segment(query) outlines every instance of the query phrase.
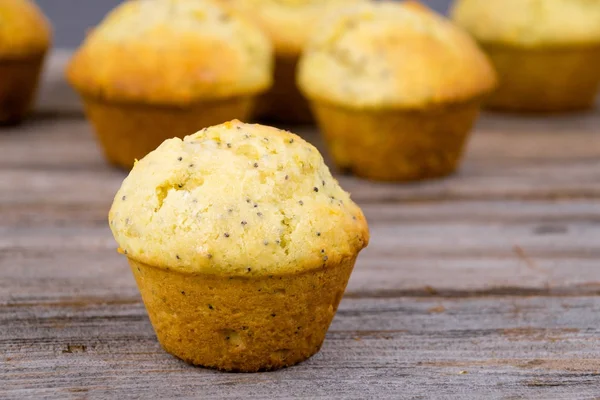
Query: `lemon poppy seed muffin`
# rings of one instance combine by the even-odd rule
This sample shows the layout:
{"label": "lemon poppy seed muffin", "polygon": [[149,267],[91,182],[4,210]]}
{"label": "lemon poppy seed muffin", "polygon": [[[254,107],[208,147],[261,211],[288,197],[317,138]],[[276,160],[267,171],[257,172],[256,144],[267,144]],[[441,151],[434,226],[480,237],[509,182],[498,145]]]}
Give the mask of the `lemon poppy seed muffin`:
{"label": "lemon poppy seed muffin", "polygon": [[354,4],[365,2],[367,0],[220,0],[226,5],[250,18],[265,31],[274,44],[276,59],[274,74],[274,85],[261,99],[257,107],[257,113],[258,117],[284,122],[299,123],[311,122],[312,118],[308,104],[297,88],[295,80],[297,62],[300,54],[310,35],[314,32],[317,22],[327,13],[335,12],[339,9]]}
{"label": "lemon poppy seed muffin", "polygon": [[478,113],[480,101],[495,86],[495,74],[487,59],[470,37],[445,19],[416,2],[384,2],[349,7],[326,19],[309,42],[300,61],[298,78],[299,86],[310,100],[332,155],[338,166],[363,177],[380,180],[413,180],[442,176],[450,173],[456,169],[472,124]]}
{"label": "lemon poppy seed muffin", "polygon": [[166,138],[175,136],[182,137],[199,129],[235,118],[246,118],[250,113],[255,97],[270,87],[272,79],[272,47],[266,36],[254,25],[230,13],[213,0],[132,0],[124,3],[111,12],[90,34],[70,62],[67,72],[69,80],[83,97],[87,114],[93,125],[107,157],[112,163],[125,167],[131,167],[133,162],[157,147]]}
{"label": "lemon poppy seed muffin", "polygon": [[235,120],[202,130],[183,139],[169,139],[137,163],[116,194],[109,216],[110,227],[123,253],[127,256],[160,343],[168,352],[193,364],[231,371],[253,371],[275,369],[300,362],[318,351],[344,291],[358,253],[368,242],[369,236],[365,217],[331,175],[318,151],[296,135],[266,126],[244,124]]}
{"label": "lemon poppy seed muffin", "polygon": [[50,24],[36,5],[31,0],[0,0],[0,124],[10,124],[20,122],[31,108],[42,68],[45,55],[50,45],[51,39],[51,31]]}
{"label": "lemon poppy seed muffin", "polygon": [[500,87],[489,100],[488,104],[491,108],[521,111],[556,111],[587,108],[593,105],[600,81],[600,1],[594,0],[458,0],[452,10],[452,19],[476,38],[490,57],[499,74]]}

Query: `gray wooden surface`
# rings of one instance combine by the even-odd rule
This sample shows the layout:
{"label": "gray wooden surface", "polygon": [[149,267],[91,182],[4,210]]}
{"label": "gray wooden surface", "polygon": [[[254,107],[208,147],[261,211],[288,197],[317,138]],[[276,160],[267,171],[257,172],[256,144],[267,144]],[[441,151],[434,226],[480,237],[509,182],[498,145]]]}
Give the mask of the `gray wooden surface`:
{"label": "gray wooden surface", "polygon": [[[0,399],[9,398],[285,398],[340,398],[585,399],[600,398],[600,139],[600,111],[560,117],[529,118],[484,114],[477,127],[461,172],[449,179],[413,185],[373,184],[346,176],[339,179],[363,208],[371,225],[372,243],[361,256],[321,352],[303,364],[277,372],[254,374],[227,374],[191,367],[164,353],[158,345],[124,258],[118,254],[105,220],[109,205],[125,173],[106,166],[96,146],[89,125],[80,116],[51,114],[47,112],[24,125],[0,131]],[[319,145],[321,141],[311,128],[297,130]]]}

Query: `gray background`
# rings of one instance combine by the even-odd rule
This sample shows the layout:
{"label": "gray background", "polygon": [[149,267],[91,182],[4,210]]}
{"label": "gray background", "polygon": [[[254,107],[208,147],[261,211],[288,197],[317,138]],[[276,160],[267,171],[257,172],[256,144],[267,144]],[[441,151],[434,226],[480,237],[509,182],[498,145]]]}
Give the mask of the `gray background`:
{"label": "gray background", "polygon": [[[121,2],[120,0],[37,0],[37,2],[51,21],[54,27],[54,43],[56,47],[75,47],[79,45],[83,38],[87,29],[97,24],[107,12]],[[440,12],[446,12],[449,4],[452,0],[423,0],[422,2],[426,4]]]}

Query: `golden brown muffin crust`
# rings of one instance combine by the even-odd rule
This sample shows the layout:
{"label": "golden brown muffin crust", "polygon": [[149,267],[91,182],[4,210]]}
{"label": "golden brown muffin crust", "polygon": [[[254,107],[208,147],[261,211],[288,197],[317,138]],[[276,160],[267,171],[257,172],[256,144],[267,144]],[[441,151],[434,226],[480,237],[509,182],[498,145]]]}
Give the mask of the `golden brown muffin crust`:
{"label": "golden brown muffin crust", "polygon": [[600,44],[600,1],[596,0],[457,0],[454,5],[452,11],[453,20],[468,31],[478,40],[482,42],[499,43],[507,45],[529,47],[552,46],[564,46]]}
{"label": "golden brown muffin crust", "polygon": [[309,37],[314,32],[316,22],[328,12],[334,12],[340,8],[355,4],[367,2],[365,0],[219,0],[223,3],[254,20],[268,35],[273,42],[277,53],[282,56],[296,57],[302,50]]}
{"label": "golden brown muffin crust", "polygon": [[98,27],[93,30],[68,66],[67,74],[70,81],[81,93],[113,101],[129,101],[156,104],[186,105],[202,99],[216,99],[257,93],[265,90],[271,85],[272,61],[272,50],[269,41],[259,28],[227,11],[212,0],[132,0],[124,3],[111,12]]}
{"label": "golden brown muffin crust", "polygon": [[51,29],[48,21],[36,5],[31,0],[0,0],[0,57],[9,59],[16,58],[26,58],[32,56],[36,56],[46,51],[50,45],[51,39]]}
{"label": "golden brown muffin crust", "polygon": [[468,100],[491,91],[496,83],[495,73],[486,57],[469,36],[442,17],[416,2],[399,3],[384,1],[381,2],[349,7],[323,21],[309,42],[300,62],[298,80],[299,86],[309,98],[356,108],[422,108],[441,103],[456,103]]}
{"label": "golden brown muffin crust", "polygon": [[200,131],[183,139],[170,139],[137,163],[116,195],[109,216],[110,226],[119,245],[130,258],[149,265],[185,272],[245,276],[294,273],[339,263],[344,259],[355,256],[368,242],[369,236],[366,221],[361,211],[331,175],[317,149],[296,135],[275,128],[232,121]]}

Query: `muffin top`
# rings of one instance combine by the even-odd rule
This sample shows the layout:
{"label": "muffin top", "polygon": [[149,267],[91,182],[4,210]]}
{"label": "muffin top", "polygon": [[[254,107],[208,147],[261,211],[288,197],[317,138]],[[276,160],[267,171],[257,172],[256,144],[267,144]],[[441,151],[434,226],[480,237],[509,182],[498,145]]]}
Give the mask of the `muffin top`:
{"label": "muffin top", "polygon": [[463,27],[473,35],[478,41],[527,47],[576,45],[581,44],[600,44],[600,1],[596,0],[458,0],[452,10],[452,17],[455,22]]}
{"label": "muffin top", "polygon": [[0,57],[7,58],[21,58],[38,55],[46,51],[50,45],[51,37],[51,29],[48,21],[36,5],[31,0],[0,0]]}
{"label": "muffin top", "polygon": [[110,227],[121,249],[128,257],[149,265],[191,273],[225,274],[232,276],[283,274],[323,267],[354,256],[368,243],[369,236],[366,221],[360,209],[332,176],[317,149],[292,133],[261,125],[247,124],[236,120],[204,129],[183,139],[169,139],[135,165],[117,193],[109,214]]}
{"label": "muffin top", "polygon": [[364,0],[219,0],[223,3],[251,18],[262,27],[271,39],[278,54],[284,56],[297,56],[301,51],[309,36],[313,31],[316,23],[325,13],[334,11],[338,8],[366,1]]}
{"label": "muffin top", "polygon": [[272,48],[268,39],[259,28],[239,17],[231,14],[213,0],[130,0],[117,7],[89,35],[68,66],[67,74],[70,81],[81,93],[110,100],[183,105],[200,100],[224,98],[261,92],[271,86],[272,60]]}
{"label": "muffin top", "polygon": [[356,108],[422,108],[440,103],[465,101],[491,91],[495,85],[496,79],[494,71],[486,57],[468,35],[445,19],[416,2],[410,1],[399,3],[386,1],[349,7],[324,19],[308,43],[300,60],[298,82],[302,91],[310,98]]}

